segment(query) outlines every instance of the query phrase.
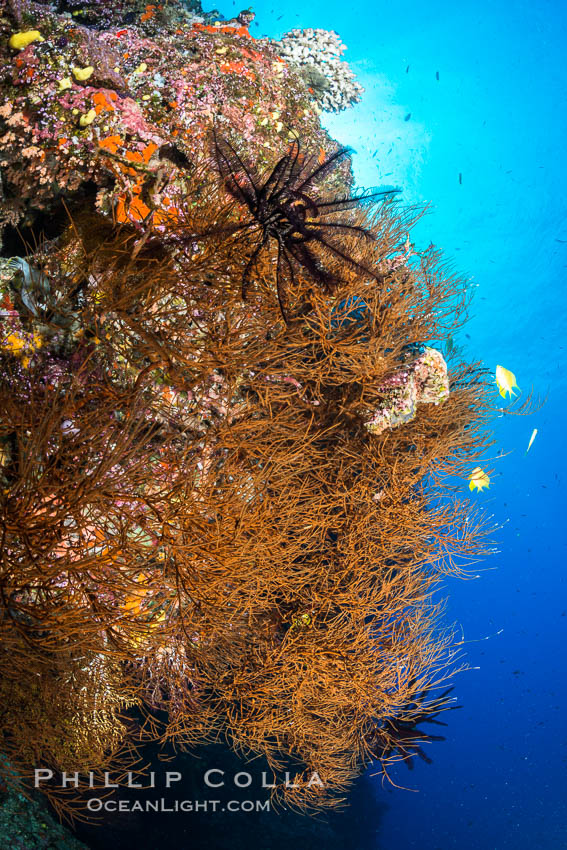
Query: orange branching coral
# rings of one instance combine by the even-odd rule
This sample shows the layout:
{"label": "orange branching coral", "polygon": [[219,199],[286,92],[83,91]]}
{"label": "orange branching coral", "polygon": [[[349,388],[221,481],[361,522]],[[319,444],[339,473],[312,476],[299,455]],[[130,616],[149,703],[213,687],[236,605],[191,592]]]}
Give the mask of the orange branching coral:
{"label": "orange branching coral", "polygon": [[[0,629],[8,650],[0,660],[16,699],[3,695],[4,752],[23,772],[33,758],[52,767],[99,767],[140,741],[124,716],[129,704],[150,715],[167,711],[165,726],[146,725],[163,738],[188,746],[223,734],[244,754],[263,754],[276,773],[284,767],[296,775],[295,787],[276,786],[273,794],[287,804],[309,807],[333,806],[371,759],[385,766],[402,753],[407,729],[446,706],[434,693],[458,665],[458,652],[433,595],[444,572],[457,574],[486,553],[487,521],[451,488],[488,450],[485,372],[476,365],[445,361],[436,349],[465,320],[468,297],[465,283],[448,272],[436,250],[407,252],[407,233],[419,213],[386,200],[374,206],[349,204],[349,221],[330,246],[314,244],[313,257],[337,283],[326,290],[299,267],[285,290],[290,322],[283,321],[276,295],[277,243],[267,242],[260,255],[251,228],[236,227],[243,210],[205,168],[187,174],[185,202],[162,231],[116,228],[105,218],[78,218],[58,243],[44,248],[40,272],[19,283],[19,306],[27,332],[43,339],[26,368],[13,351],[0,350],[1,538]],[[30,718],[20,734],[14,712],[29,718],[35,691],[21,684],[41,666],[66,696],[49,712],[49,736],[69,728],[78,711],[91,711],[79,746],[45,740]],[[253,255],[254,267],[244,302],[241,278]],[[401,415],[410,383],[416,402],[409,415]],[[32,281],[50,281],[38,297]],[[101,749],[101,735],[109,728],[110,747]],[[78,688],[84,702],[70,709]]]}

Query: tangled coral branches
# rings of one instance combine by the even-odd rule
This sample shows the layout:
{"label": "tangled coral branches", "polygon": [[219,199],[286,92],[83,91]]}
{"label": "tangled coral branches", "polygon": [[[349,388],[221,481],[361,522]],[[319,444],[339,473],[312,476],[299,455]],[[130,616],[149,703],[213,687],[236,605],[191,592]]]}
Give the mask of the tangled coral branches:
{"label": "tangled coral branches", "polygon": [[[445,740],[443,736],[439,736],[428,733],[416,728],[423,723],[446,726],[446,723],[437,719],[440,713],[461,708],[453,703],[454,698],[448,696],[453,690],[452,686],[438,696],[429,698],[429,687],[419,695],[420,699],[407,706],[405,719],[390,719],[380,725],[375,731],[374,738],[371,745],[377,757],[383,762],[389,757],[395,754],[411,771],[414,766],[413,757],[416,755],[428,764],[433,760],[423,751],[422,744],[429,743],[439,740]],[[417,711],[412,716],[412,710]]]}
{"label": "tangled coral branches", "polygon": [[[1,511],[3,564],[0,627],[8,645],[17,647],[19,668],[59,664],[57,682],[66,694],[57,714],[63,725],[77,720],[69,707],[77,688],[86,687],[86,706],[99,705],[108,689],[114,707],[106,720],[94,712],[81,749],[66,754],[45,743],[31,723],[26,728],[38,760],[52,766],[104,761],[98,744],[108,722],[124,746],[137,747],[136,736],[119,715],[132,700],[148,715],[167,711],[165,727],[146,726],[155,734],[185,745],[223,735],[240,751],[263,754],[276,774],[283,764],[297,773],[296,787],[274,789],[279,800],[308,807],[332,806],[371,758],[394,759],[392,746],[376,754],[376,730],[403,728],[421,713],[436,713],[427,694],[459,663],[431,596],[442,572],[457,572],[486,551],[484,520],[459,499],[443,500],[447,473],[463,474],[487,447],[482,400],[486,378],[477,368],[457,363],[436,403],[421,403],[405,423],[372,434],[366,425],[375,411],[394,405],[402,374],[410,376],[423,402],[445,385],[439,356],[425,343],[446,338],[464,318],[467,300],[464,282],[447,274],[435,251],[414,252],[404,264],[388,262],[401,254],[414,215],[390,202],[348,210],[354,225],[373,233],[370,240],[345,227],[334,244],[353,264],[322,244],[316,256],[337,282],[333,292],[319,287],[304,268],[286,293],[295,320],[286,326],[275,295],[276,243],[269,243],[258,257],[246,302],[242,298],[242,276],[258,244],[250,228],[234,229],[241,211],[212,177],[197,169],[187,174],[187,195],[162,233],[117,229],[104,217],[77,218],[62,239],[33,261],[12,263],[5,280],[8,311],[25,332],[42,340],[27,357],[3,344],[0,353],[2,476]],[[31,753],[18,735],[10,700],[2,748],[23,770]],[[97,659],[109,659],[105,675],[86,684],[83,667]],[[32,714],[25,690],[18,698],[18,712]],[[308,782],[315,771],[325,787]]]}
{"label": "tangled coral branches", "polygon": [[[113,769],[129,771],[135,776],[140,768],[135,749],[130,742],[133,725],[124,713],[139,702],[135,683],[121,664],[106,654],[78,653],[61,648],[56,652],[43,651],[38,647],[32,656],[23,634],[18,635],[15,628],[11,636],[3,623],[0,657],[0,693],[4,704],[10,707],[2,716],[2,757],[7,761],[2,772],[5,781],[20,791],[33,786],[34,770],[38,765],[66,770],[71,774],[88,764],[92,768],[93,784],[102,796],[108,795],[104,782],[104,772]],[[45,785],[43,791],[57,812],[63,815],[84,817],[84,810],[72,789]]]}

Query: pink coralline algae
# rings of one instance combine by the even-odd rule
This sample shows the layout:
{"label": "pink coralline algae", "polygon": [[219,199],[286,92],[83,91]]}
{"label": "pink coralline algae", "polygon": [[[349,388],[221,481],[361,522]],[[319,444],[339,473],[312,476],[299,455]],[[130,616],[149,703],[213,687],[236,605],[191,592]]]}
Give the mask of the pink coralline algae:
{"label": "pink coralline algae", "polygon": [[426,348],[419,357],[383,382],[379,389],[384,395],[384,405],[373,414],[372,418],[365,422],[366,429],[373,435],[378,435],[387,429],[401,425],[414,419],[417,413],[417,404],[439,404],[449,397],[449,383],[446,363],[441,353],[433,348]]}
{"label": "pink coralline algae", "polygon": [[[85,193],[89,195],[88,204],[121,222],[139,226],[154,216],[154,224],[169,213],[174,198],[182,192],[186,170],[207,161],[209,151],[212,122],[262,168],[288,146],[290,131],[308,137],[327,151],[334,145],[320,125],[318,110],[301,75],[278,56],[277,45],[266,39],[255,39],[240,21],[212,24],[213,15],[195,14],[177,0],[163,5],[140,3],[114,3],[92,1],[78,5],[26,3],[26,25],[38,31],[42,38],[18,50],[9,45],[13,33],[26,28],[11,14],[0,15],[0,88],[4,105],[0,109],[0,166],[2,170],[0,233],[5,225],[33,225],[36,215],[60,209],[62,197],[72,212],[74,202],[85,209]],[[143,159],[141,168],[128,164],[129,156],[142,154],[149,143],[157,145],[151,166]],[[149,199],[148,185],[159,169],[161,191]]]}

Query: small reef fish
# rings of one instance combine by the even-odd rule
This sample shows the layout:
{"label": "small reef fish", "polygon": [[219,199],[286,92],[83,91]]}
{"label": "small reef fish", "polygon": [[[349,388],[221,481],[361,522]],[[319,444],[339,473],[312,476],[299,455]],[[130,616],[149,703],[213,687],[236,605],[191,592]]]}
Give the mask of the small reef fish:
{"label": "small reef fish", "polygon": [[528,453],[534,441],[536,436],[537,436],[538,430],[537,428],[534,428],[529,441],[528,446],[526,450],[526,454]]}
{"label": "small reef fish", "polygon": [[462,173],[459,173],[459,184],[462,185]]}
{"label": "small reef fish", "polygon": [[520,389],[517,384],[515,375],[509,370],[497,364],[495,377],[499,392],[502,397],[505,398],[508,392],[512,398],[514,392],[514,388]]}
{"label": "small reef fish", "polygon": [[469,488],[471,492],[476,489],[480,493],[485,487],[489,489],[490,480],[489,476],[479,467],[476,467],[469,477]]}

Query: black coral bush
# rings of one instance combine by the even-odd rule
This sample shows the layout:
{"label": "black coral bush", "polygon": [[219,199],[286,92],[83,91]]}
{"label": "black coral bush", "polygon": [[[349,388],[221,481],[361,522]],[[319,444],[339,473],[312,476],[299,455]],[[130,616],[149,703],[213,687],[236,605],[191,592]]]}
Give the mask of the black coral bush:
{"label": "black coral bush", "polygon": [[[24,778],[33,766],[99,771],[132,758],[143,737],[128,715],[133,707],[147,715],[146,733],[187,746],[224,735],[240,752],[264,754],[275,773],[292,768],[295,788],[276,783],[275,796],[305,808],[334,805],[364,765],[418,754],[407,733],[446,706],[442,683],[460,662],[433,594],[443,572],[458,572],[485,553],[486,523],[452,488],[455,474],[463,476],[487,448],[485,374],[478,366],[454,361],[449,370],[435,345],[452,334],[466,316],[467,285],[447,271],[435,251],[411,252],[406,235],[417,215],[386,198],[329,200],[315,187],[347,153],[342,149],[319,165],[301,160],[297,142],[263,179],[255,177],[232,146],[216,137],[217,176],[199,168],[189,176],[183,215],[163,232],[116,229],[103,219],[77,218],[62,239],[47,248],[41,272],[49,282],[41,312],[10,310],[12,326],[0,354],[1,534],[0,612],[3,731],[0,749]],[[81,746],[67,744],[61,730],[81,722]],[[33,706],[49,704],[49,688],[60,695],[40,725]],[[47,676],[38,697],[37,673]]]}

